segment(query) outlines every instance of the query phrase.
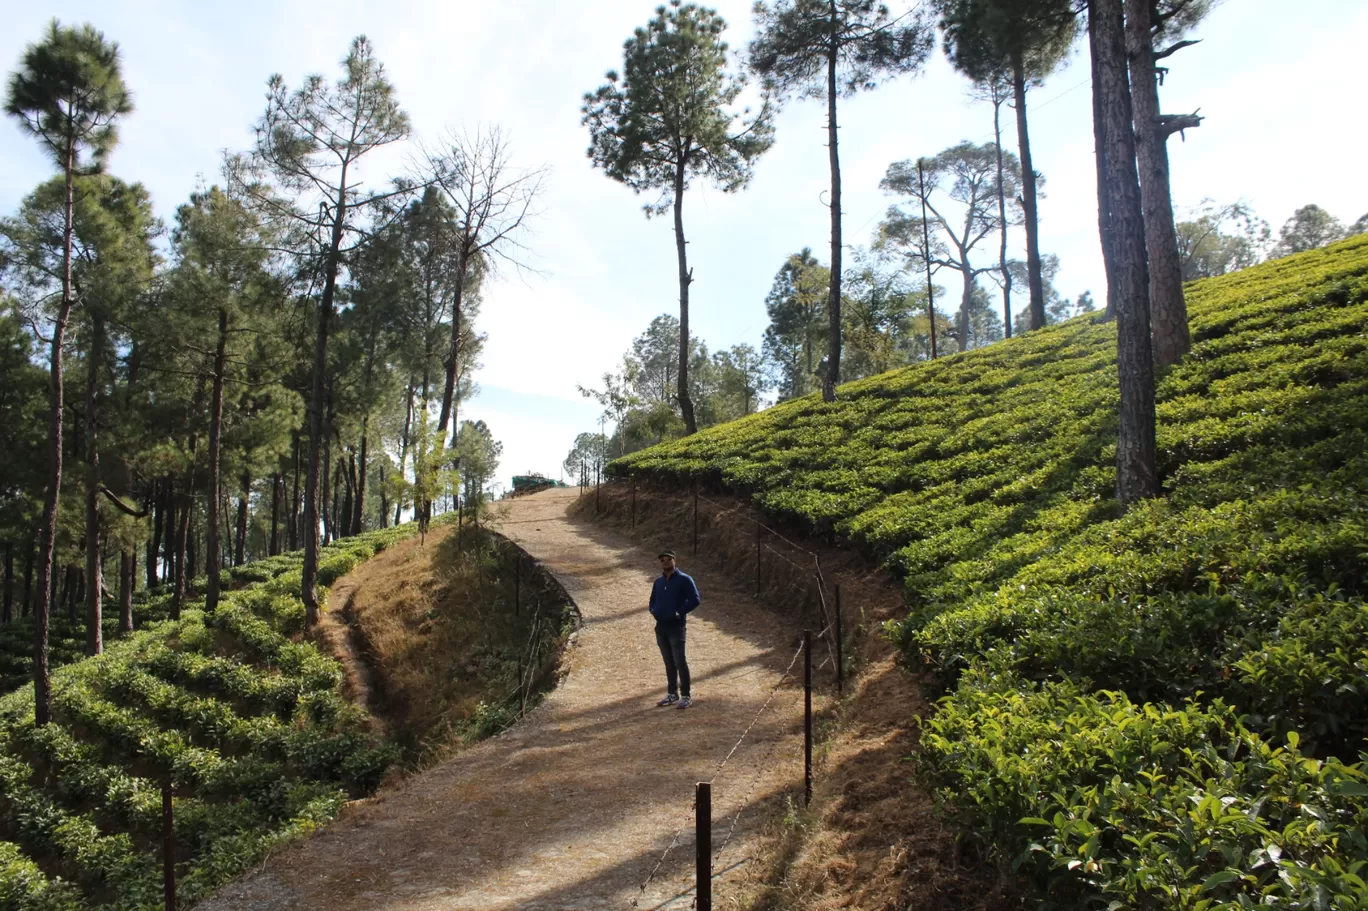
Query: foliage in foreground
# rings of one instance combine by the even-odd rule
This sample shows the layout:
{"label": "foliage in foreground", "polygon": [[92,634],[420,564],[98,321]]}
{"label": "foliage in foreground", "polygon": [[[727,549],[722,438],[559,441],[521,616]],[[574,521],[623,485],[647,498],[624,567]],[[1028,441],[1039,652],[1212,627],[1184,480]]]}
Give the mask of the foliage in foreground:
{"label": "foliage in foreground", "polygon": [[838,534],[883,560],[904,580],[911,615],[890,629],[908,657],[949,693],[928,730],[926,765],[949,805],[1035,876],[1044,894],[1068,906],[1200,908],[1274,903],[1290,907],[1368,907],[1364,738],[1368,717],[1368,238],[1357,239],[1188,286],[1194,351],[1158,381],[1159,444],[1164,497],[1121,513],[1113,497],[1117,393],[1114,326],[1078,319],[985,349],[849,384],[832,405],[811,397],[613,462],[610,472],[748,491],[766,510],[812,532]]}
{"label": "foliage in foreground", "polygon": [[[365,714],[340,696],[341,670],[335,661],[295,637],[303,630],[304,608],[299,598],[301,555],[293,554],[252,563],[230,571],[243,588],[228,593],[212,615],[190,606],[178,621],[160,620],[112,642],[104,655],[60,668],[53,674],[54,724],[35,726],[31,685],[0,699],[0,909],[159,908],[161,904],[161,783],[169,778],[174,786],[179,898],[183,903],[201,898],[263,857],[273,847],[331,820],[346,799],[374,791],[397,752],[371,734]],[[412,524],[351,537],[321,550],[320,582],[328,585],[374,553],[417,530]],[[158,610],[155,596],[142,605],[143,623]]]}

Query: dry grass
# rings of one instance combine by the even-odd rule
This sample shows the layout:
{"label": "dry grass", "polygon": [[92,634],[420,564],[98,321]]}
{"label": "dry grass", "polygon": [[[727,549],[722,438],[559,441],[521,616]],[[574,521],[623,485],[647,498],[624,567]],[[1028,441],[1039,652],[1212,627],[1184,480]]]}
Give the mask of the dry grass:
{"label": "dry grass", "polygon": [[[525,653],[535,618],[532,606],[537,603],[553,604],[554,598],[537,600],[545,589],[545,580],[535,578],[528,562],[523,562],[519,611],[513,612],[513,565],[509,551],[497,548],[492,538],[466,530],[458,551],[456,531],[446,526],[429,534],[425,542],[412,538],[376,556],[341,581],[353,589],[345,613],[356,641],[373,675],[373,706],[389,721],[391,733],[413,763],[424,766],[486,730],[477,730],[479,705],[496,706],[495,719],[518,712],[517,702],[508,698],[516,691],[520,655]],[[560,631],[540,622],[537,637],[548,640]]]}
{"label": "dry grass", "polygon": [[[780,530],[796,547],[765,531],[759,571],[759,596],[777,611],[791,612],[794,626],[817,626],[819,607],[808,552],[818,553],[829,593],[840,584],[848,633],[847,652],[853,664],[845,698],[816,720],[819,737],[813,805],[807,808],[776,795],[756,811],[768,822],[762,857],[754,857],[741,895],[731,896],[726,906],[761,911],[828,911],[846,909],[937,911],[1007,909],[1023,907],[1010,876],[988,862],[961,851],[955,831],[940,818],[933,798],[915,779],[920,717],[930,713],[918,679],[896,663],[892,647],[879,633],[883,621],[902,615],[904,608],[899,586],[861,554]],[[693,492],[659,490],[638,484],[633,511],[630,484],[622,482],[602,487],[597,503],[591,490],[572,511],[621,528],[630,526],[638,539],[689,553],[693,541]],[[755,520],[764,517],[740,499],[711,493],[699,501],[699,552],[691,562],[705,561],[754,586],[757,578]]]}

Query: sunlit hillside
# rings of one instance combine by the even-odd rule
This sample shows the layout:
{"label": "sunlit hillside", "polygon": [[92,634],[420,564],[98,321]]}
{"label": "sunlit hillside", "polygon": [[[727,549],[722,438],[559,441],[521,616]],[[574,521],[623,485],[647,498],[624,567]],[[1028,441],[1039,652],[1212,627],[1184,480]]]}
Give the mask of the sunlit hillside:
{"label": "sunlit hillside", "polygon": [[882,560],[904,583],[910,617],[890,631],[930,682],[948,694],[924,735],[928,775],[970,827],[1060,900],[1203,908],[1202,901],[1359,907],[1368,897],[1355,865],[1367,858],[1368,779],[1359,760],[1368,726],[1368,580],[1368,238],[1361,237],[1188,287],[1194,351],[1158,381],[1158,430],[1164,497],[1122,512],[1113,494],[1117,396],[1114,326],[1084,317],[990,347],[849,384],[832,405],[810,397],[616,461],[612,471],[670,482],[702,482],[752,494],[765,510],[816,531],[831,530]]}

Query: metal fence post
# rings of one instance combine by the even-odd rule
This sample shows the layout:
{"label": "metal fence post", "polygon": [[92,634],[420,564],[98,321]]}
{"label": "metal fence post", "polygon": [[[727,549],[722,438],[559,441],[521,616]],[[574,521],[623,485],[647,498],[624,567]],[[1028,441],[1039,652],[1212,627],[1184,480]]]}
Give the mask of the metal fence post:
{"label": "metal fence post", "polygon": [[804,782],[805,806],[810,805],[812,796],[812,675],[811,634],[810,630],[805,630],[803,639],[804,663],[804,704],[805,708],[804,731]]}
{"label": "metal fence post", "polygon": [[171,780],[169,774],[162,780],[163,859],[164,903],[166,911],[176,911],[175,856],[175,845],[173,811],[173,793]]}
{"label": "metal fence post", "polygon": [[636,477],[634,472],[631,477],[631,521],[630,519],[631,528],[635,529],[636,503]]}
{"label": "metal fence post", "polygon": [[514,598],[515,617],[520,616],[520,593],[521,571],[521,552],[515,551],[515,600]]}
{"label": "metal fence post", "polygon": [[698,911],[712,911],[712,837],[711,785],[707,782],[698,782],[696,789],[696,904]]}

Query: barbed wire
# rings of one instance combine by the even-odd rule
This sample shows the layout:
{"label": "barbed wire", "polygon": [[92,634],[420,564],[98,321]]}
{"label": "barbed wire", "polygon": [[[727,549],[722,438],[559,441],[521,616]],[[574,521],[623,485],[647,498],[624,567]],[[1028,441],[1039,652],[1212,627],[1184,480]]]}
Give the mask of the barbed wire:
{"label": "barbed wire", "polygon": [[782,738],[777,736],[772,739],[769,748],[758,765],[750,786],[737,808],[727,833],[713,858],[714,864],[719,862],[735,832],[740,818],[749,805],[759,784],[770,765],[770,761]]}
{"label": "barbed wire", "polygon": [[[797,552],[811,557],[814,563],[808,567],[763,541],[757,542],[760,547],[805,575],[810,573],[816,590],[822,628],[814,634],[817,638],[827,640],[828,656],[813,672],[818,672],[835,662],[834,646],[828,633],[833,627],[833,616],[827,601],[825,579],[818,554],[797,544],[770,526],[750,516],[744,518]],[[793,668],[804,652],[805,642],[800,642],[787,665],[748,724],[706,781],[710,785],[715,783],[773,703],[780,689],[793,675]],[[758,766],[757,771],[739,804],[720,847],[713,853],[713,863],[718,862],[736,832],[741,817],[750,804],[772,756],[783,737],[774,737]],[[642,898],[689,826],[697,810],[696,791],[688,815],[674,833],[669,843],[638,890],[630,906],[637,910]],[[717,517],[743,512],[744,507],[739,505],[729,507],[699,493],[695,489],[694,494],[698,500],[715,507],[721,512]],[[617,478],[606,480],[611,485],[629,480]],[[696,887],[691,907],[697,907]]]}
{"label": "barbed wire", "polygon": [[641,885],[636,896],[631,903],[630,907],[634,909],[638,908],[640,901],[649,885],[653,880],[678,842],[683,833],[687,828],[697,808],[696,792],[685,820],[676,831],[669,844],[646,879]]}
{"label": "barbed wire", "polygon": [[[800,643],[789,663],[771,689],[768,696],[735,743],[723,758],[707,781],[709,785],[713,784],[752,731],[762,715],[769,707],[778,691],[785,681],[791,677],[793,668],[803,651],[804,645]],[[680,837],[689,826],[690,820],[686,818],[646,879],[641,885],[630,907],[638,909],[640,900],[669,855],[677,844]],[[691,817],[697,808],[696,792],[690,810]]]}

